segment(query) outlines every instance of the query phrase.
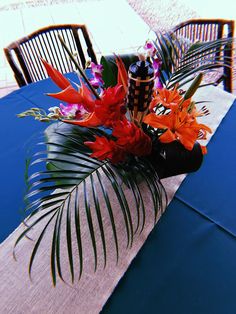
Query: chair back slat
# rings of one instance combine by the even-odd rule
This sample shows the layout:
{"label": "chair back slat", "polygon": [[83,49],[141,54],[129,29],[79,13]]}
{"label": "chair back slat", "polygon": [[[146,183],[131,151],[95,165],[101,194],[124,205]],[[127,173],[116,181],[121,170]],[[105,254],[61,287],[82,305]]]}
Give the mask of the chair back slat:
{"label": "chair back slat", "polygon": [[[94,63],[98,63],[95,55],[91,41],[89,37],[87,29],[85,25],[75,24],[67,24],[63,25],[53,25],[39,30],[13,43],[4,49],[5,54],[10,65],[15,75],[18,84],[21,86],[47,78],[48,76],[39,58],[43,58],[59,71],[63,73],[68,73],[76,70],[75,66],[69,58],[66,52],[62,46],[58,37],[60,35],[63,39],[70,50],[73,53],[76,60],[83,69],[86,67],[86,61],[90,58]],[[16,64],[14,57],[15,53],[18,64]]]}
{"label": "chair back slat", "polygon": [[[181,39],[181,47],[185,52],[188,48],[190,43],[194,43],[199,41],[204,42],[212,41],[223,38],[232,38],[234,35],[234,20],[212,19],[192,19],[194,20],[189,20],[180,24],[174,28],[174,32],[177,37]],[[223,81],[224,89],[227,91],[232,92],[233,61],[233,49],[232,44],[225,49],[220,52],[216,52],[213,48],[208,55],[203,54],[200,61],[202,64],[208,62],[209,57],[213,57],[217,60],[224,60],[226,65],[223,69],[223,73],[220,78],[218,78],[216,82]]]}
{"label": "chair back slat", "polygon": [[83,52],[84,50],[81,43],[82,43],[82,39],[84,37],[82,37],[83,35],[81,31],[77,30],[74,29],[73,32],[74,38],[76,42],[76,44],[78,48],[79,55],[82,63],[82,66],[85,67],[85,65],[86,61],[84,52]]}
{"label": "chair back slat", "polygon": [[[27,63],[25,63],[24,59],[23,52],[20,46],[17,43],[16,49],[15,47],[14,51],[16,54],[16,58],[17,56],[20,65],[23,71],[23,73],[27,82],[32,82],[31,77],[31,76],[28,70]],[[10,52],[13,53],[13,51]],[[27,57],[28,59],[28,54]],[[12,54],[11,55],[12,57]]]}

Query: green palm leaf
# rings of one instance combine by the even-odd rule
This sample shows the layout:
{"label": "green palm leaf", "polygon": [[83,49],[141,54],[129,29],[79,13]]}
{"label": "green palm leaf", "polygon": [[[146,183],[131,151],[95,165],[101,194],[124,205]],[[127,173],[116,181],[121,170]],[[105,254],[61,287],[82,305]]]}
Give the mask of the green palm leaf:
{"label": "green palm leaf", "polygon": [[[214,71],[219,68],[230,66],[231,56],[223,57],[222,51],[232,50],[233,38],[227,38],[206,42],[198,42],[190,44],[188,50],[181,41],[172,33],[167,33],[165,34],[156,34],[157,36],[155,44],[157,51],[157,57],[162,61],[161,74],[160,78],[163,85],[170,89],[177,84],[181,86],[190,81],[200,72],[205,72]],[[209,83],[213,84],[214,82]]]}
{"label": "green palm leaf", "polygon": [[[122,217],[127,242],[126,247],[131,247],[136,233],[141,232],[145,226],[145,204],[139,184],[140,180],[146,186],[152,202],[154,221],[155,223],[158,214],[166,206],[166,198],[164,189],[159,180],[156,172],[145,158],[131,158],[127,164],[114,166],[110,165],[107,161],[99,161],[90,157],[90,151],[82,142],[92,140],[96,130],[58,123],[50,126],[46,131],[46,145],[47,149],[35,155],[30,168],[32,173],[29,177],[29,191],[26,197],[29,202],[25,209],[28,216],[26,220],[26,227],[16,242],[16,246],[25,236],[29,236],[33,229],[37,229],[38,235],[32,253],[29,266],[29,273],[31,274],[34,261],[44,237],[49,235],[51,244],[51,255],[50,259],[52,280],[55,286],[57,281],[57,276],[64,281],[68,281],[64,275],[64,258],[62,264],[62,257],[66,252],[71,283],[82,276],[84,265],[84,238],[83,231],[86,227],[88,239],[86,243],[90,242],[90,247],[94,257],[94,271],[98,266],[98,261],[102,260],[105,268],[108,259],[107,252],[108,247],[106,230],[103,219],[104,213],[108,218],[113,240],[113,245],[117,262],[119,258],[119,236],[117,232],[117,213]],[[33,167],[46,163],[46,167],[40,171],[33,171]],[[119,213],[115,212],[113,206],[114,202],[119,204]],[[132,201],[135,206],[130,206],[130,196]],[[98,130],[99,134],[104,134],[104,130]]]}

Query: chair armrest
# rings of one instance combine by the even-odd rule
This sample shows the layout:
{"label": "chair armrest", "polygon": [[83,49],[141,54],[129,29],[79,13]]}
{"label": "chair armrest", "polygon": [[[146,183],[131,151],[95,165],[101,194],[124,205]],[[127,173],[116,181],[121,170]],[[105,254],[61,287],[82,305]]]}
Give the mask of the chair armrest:
{"label": "chair armrest", "polygon": [[27,85],[27,83],[24,77],[22,72],[15,61],[14,60],[12,53],[12,51],[6,48],[4,48],[4,52],[6,56],[8,62],[14,73],[14,76],[20,88],[21,87]]}

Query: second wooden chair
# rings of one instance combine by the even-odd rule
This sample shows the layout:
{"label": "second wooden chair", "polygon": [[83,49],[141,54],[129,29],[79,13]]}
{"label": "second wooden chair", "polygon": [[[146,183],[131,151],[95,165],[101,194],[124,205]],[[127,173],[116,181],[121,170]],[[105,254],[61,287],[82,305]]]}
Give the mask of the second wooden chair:
{"label": "second wooden chair", "polygon": [[[184,22],[175,27],[174,32],[180,40],[182,37],[184,43],[182,48],[186,51],[188,49],[189,43],[194,43],[199,41],[203,42],[207,42],[219,39],[228,38],[232,38],[234,35],[234,20],[214,19],[193,19]],[[227,48],[222,47],[222,51],[220,55],[216,53],[215,58],[224,61],[225,65],[223,69],[223,73],[219,74],[215,76],[215,85],[221,82],[223,82],[224,91],[225,90],[232,93],[233,67],[233,46],[231,43]],[[207,62],[207,56],[203,54],[201,62]],[[214,50],[212,50],[210,54],[214,54]]]}

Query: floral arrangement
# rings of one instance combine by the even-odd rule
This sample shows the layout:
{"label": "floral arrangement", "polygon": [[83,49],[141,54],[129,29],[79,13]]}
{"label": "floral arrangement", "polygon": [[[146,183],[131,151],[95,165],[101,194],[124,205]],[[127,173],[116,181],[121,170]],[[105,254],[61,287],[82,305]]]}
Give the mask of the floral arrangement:
{"label": "floral arrangement", "polygon": [[[119,203],[124,216],[124,224],[127,235],[127,246],[132,245],[132,239],[139,228],[142,232],[145,225],[145,219],[139,220],[135,231],[133,227],[132,215],[124,191],[124,184],[132,192],[138,213],[141,207],[145,213],[145,207],[139,185],[140,180],[146,184],[152,197],[155,220],[159,211],[163,211],[166,205],[166,195],[160,179],[164,177],[197,170],[202,163],[202,155],[206,153],[206,147],[198,144],[196,140],[204,140],[211,131],[209,127],[199,122],[202,115],[210,114],[205,106],[198,110],[193,97],[202,82],[203,73],[212,68],[213,61],[203,67],[196,64],[201,52],[213,47],[197,45],[184,55],[172,47],[177,39],[163,34],[157,43],[147,41],[137,62],[130,65],[128,72],[121,57],[115,57],[117,72],[117,81],[114,86],[104,87],[105,83],[109,84],[102,67],[108,68],[106,59],[101,66],[92,62],[89,79],[70,54],[79,71],[79,84],[72,82],[44,60],[42,60],[48,75],[62,91],[48,95],[64,102],[46,112],[39,108],[32,108],[18,115],[19,117],[32,116],[37,120],[44,122],[59,121],[50,125],[46,131],[46,157],[35,162],[46,162],[47,169],[30,177],[30,190],[26,199],[40,195],[40,197],[31,201],[25,209],[31,214],[27,217],[27,227],[16,242],[17,245],[42,219],[48,219],[35,245],[30,262],[30,272],[41,240],[49,224],[54,220],[54,227],[51,252],[51,271],[54,285],[56,282],[56,273],[63,279],[60,267],[60,234],[62,230],[60,223],[63,212],[67,217],[67,247],[72,281],[74,280],[73,255],[71,245],[70,206],[72,206],[71,195],[76,194],[79,186],[83,185],[85,210],[91,238],[95,261],[95,270],[97,263],[97,251],[92,219],[92,210],[90,205],[87,181],[90,177],[90,185],[94,207],[97,214],[106,264],[106,242],[98,198],[95,187],[94,178],[95,173],[110,215],[112,228],[114,235],[117,259],[119,255],[118,243],[111,201],[103,183],[103,175],[109,181]],[[83,259],[79,220],[79,208],[75,207],[76,230],[80,263],[80,276],[83,268]],[[179,165],[178,155],[183,153],[187,155]],[[174,158],[168,159],[168,150],[170,146]],[[215,48],[220,49],[222,43],[215,41]],[[182,89],[192,81],[186,91]],[[164,171],[168,167],[173,170]],[[186,168],[188,161],[191,166]],[[39,218],[34,215],[40,213]]]}
{"label": "floral arrangement", "polygon": [[[42,60],[48,74],[51,78],[63,91],[56,94],[48,94],[49,96],[54,97],[66,102],[66,105],[61,103],[59,107],[52,107],[48,109],[50,113],[46,114],[36,110],[24,112],[19,117],[30,115],[41,121],[58,120],[80,126],[96,128],[101,127],[112,129],[112,134],[102,136],[96,135],[94,142],[85,142],[84,144],[94,152],[90,156],[102,160],[108,159],[113,164],[126,161],[125,160],[129,154],[139,157],[149,155],[152,150],[152,142],[150,134],[162,143],[170,143],[174,141],[179,141],[187,150],[192,150],[195,143],[198,139],[206,139],[207,132],[212,132],[207,126],[198,122],[198,118],[209,113],[204,105],[200,111],[197,110],[194,102],[191,98],[201,82],[202,75],[199,75],[190,88],[188,92],[183,95],[183,91],[178,89],[177,85],[172,89],[168,89],[162,86],[159,77],[159,69],[161,62],[158,58],[153,58],[152,65],[155,70],[155,87],[150,104],[146,111],[133,112],[125,104],[126,95],[128,88],[128,75],[123,64],[121,58],[116,60],[119,69],[117,86],[104,88],[102,76],[103,66],[91,63],[92,78],[90,80],[90,86],[101,90],[100,94],[95,93],[96,99],[94,100],[92,92],[82,83],[78,91],[74,89],[70,82],[60,73],[46,62]],[[156,51],[154,46],[151,42],[147,42],[144,48],[147,50],[147,55],[155,57]],[[206,146],[201,146],[204,155],[206,152]],[[143,129],[143,123],[145,128],[146,132]]]}

